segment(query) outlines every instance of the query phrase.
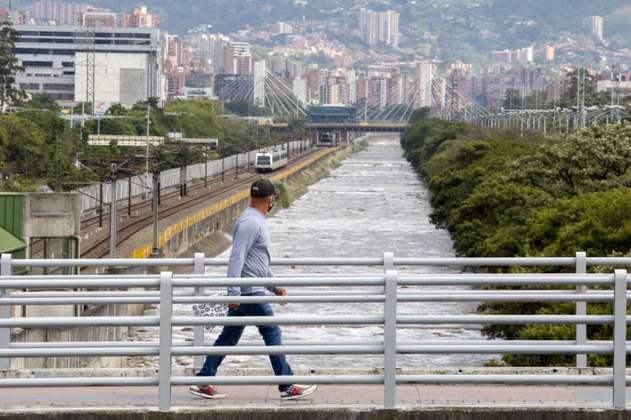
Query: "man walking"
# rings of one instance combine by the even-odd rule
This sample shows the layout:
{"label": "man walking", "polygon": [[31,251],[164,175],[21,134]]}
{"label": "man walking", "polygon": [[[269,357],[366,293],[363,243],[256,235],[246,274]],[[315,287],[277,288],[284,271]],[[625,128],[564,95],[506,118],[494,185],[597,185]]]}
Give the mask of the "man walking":
{"label": "man walking", "polygon": [[[250,191],[251,205],[242,214],[235,225],[232,250],[229,260],[227,278],[249,277],[262,278],[274,277],[270,267],[270,255],[269,250],[270,238],[265,217],[273,207],[278,193],[271,181],[263,178],[252,183]],[[248,303],[246,304],[229,304],[228,317],[249,316],[274,316],[270,303]],[[302,398],[313,393],[318,387],[314,385],[309,386],[290,384],[278,385],[282,400],[290,400]],[[239,342],[245,326],[241,325],[229,326],[224,327],[213,346],[234,346]],[[275,325],[263,325],[257,327],[267,347],[282,345],[281,329]],[[293,373],[283,354],[269,356],[275,376],[289,376]],[[215,376],[218,368],[225,356],[221,355],[209,355],[197,376]],[[190,387],[191,394],[210,399],[221,399],[226,397],[212,385],[199,386],[194,385]],[[265,296],[265,287],[229,287],[227,294],[231,296]],[[270,287],[269,290],[278,296],[284,296],[288,293],[284,288]]]}

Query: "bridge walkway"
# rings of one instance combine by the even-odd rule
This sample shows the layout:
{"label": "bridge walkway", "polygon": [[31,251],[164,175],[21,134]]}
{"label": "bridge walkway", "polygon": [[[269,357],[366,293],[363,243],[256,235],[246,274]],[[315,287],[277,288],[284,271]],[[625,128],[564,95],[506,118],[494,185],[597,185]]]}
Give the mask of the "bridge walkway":
{"label": "bridge walkway", "polygon": [[[443,407],[447,406],[488,407],[546,407],[550,408],[575,407],[588,407],[592,409],[605,409],[611,407],[611,393],[608,387],[580,386],[519,386],[487,385],[399,385],[397,389],[397,407]],[[268,408],[281,407],[320,407],[324,406],[339,407],[381,407],[383,399],[383,385],[321,385],[311,399],[292,401],[279,401],[277,387],[272,385],[232,386],[226,385],[218,388],[228,396],[225,400],[211,400],[201,399],[189,394],[186,386],[174,386],[172,393],[173,407],[201,408],[215,406],[227,407],[264,406]],[[4,409],[30,409],[91,407],[107,408],[158,407],[158,394],[156,387],[59,387],[55,388],[6,388],[0,394],[0,406]],[[631,390],[627,390],[628,400],[631,395]]]}

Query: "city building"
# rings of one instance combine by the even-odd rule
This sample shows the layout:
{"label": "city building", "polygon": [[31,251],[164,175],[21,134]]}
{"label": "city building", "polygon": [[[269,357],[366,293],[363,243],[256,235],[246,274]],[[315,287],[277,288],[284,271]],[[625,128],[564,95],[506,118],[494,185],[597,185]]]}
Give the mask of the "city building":
{"label": "city building", "polygon": [[252,74],[252,58],[250,50],[251,46],[248,42],[238,42],[230,41],[227,45],[223,47],[223,71],[215,74],[227,74],[231,75],[246,74]]}
{"label": "city building", "polygon": [[271,30],[275,35],[290,34],[294,33],[293,32],[293,26],[285,22],[277,22],[272,25]]}
{"label": "city building", "polygon": [[418,64],[419,93],[418,96],[419,107],[431,107],[433,102],[434,76],[436,70],[434,64],[430,62],[422,62]]}
{"label": "city building", "polygon": [[168,97],[179,97],[185,95],[186,81],[186,75],[184,67],[179,66],[167,72]]}
{"label": "city building", "polygon": [[292,93],[298,100],[302,105],[306,105],[308,100],[307,79],[297,78],[292,81]]}
{"label": "city building", "polygon": [[79,22],[77,22],[83,26],[100,27],[117,27],[117,15],[114,13],[108,11],[95,9],[88,9],[88,10],[79,14]]}
{"label": "city building", "polygon": [[143,7],[135,8],[131,14],[127,13],[122,13],[122,26],[126,27],[145,28],[157,28],[159,25],[159,20],[158,16],[148,13],[147,7]]}
{"label": "city building", "polygon": [[368,45],[373,46],[381,44],[382,45],[397,47],[399,38],[399,13],[392,11],[378,12],[362,8],[359,13],[359,30],[362,38]]}
{"label": "city building", "polygon": [[500,63],[505,63],[510,64],[512,61],[512,51],[510,50],[504,50],[502,51],[493,51],[492,53],[492,57],[493,61]]}
{"label": "city building", "polygon": [[28,6],[26,10],[30,17],[37,23],[53,23],[57,25],[74,25],[79,22],[78,18],[83,13],[95,8],[89,4],[68,2],[64,2],[57,0],[40,0]]}
{"label": "city building", "polygon": [[15,45],[15,55],[25,69],[16,76],[16,84],[28,93],[47,93],[61,103],[88,102],[86,98],[87,86],[87,68],[86,51],[93,48],[95,56],[94,72],[96,79],[94,86],[95,102],[119,102],[129,105],[152,96],[164,99],[165,95],[161,73],[159,29],[123,28],[95,28],[92,40],[85,27],[74,25],[47,26],[43,25],[16,25],[15,28],[20,36]]}
{"label": "city building", "polygon": [[604,40],[604,18],[601,16],[594,15],[596,16],[591,16],[584,19],[583,24],[584,28],[588,34],[596,38],[601,41]]}

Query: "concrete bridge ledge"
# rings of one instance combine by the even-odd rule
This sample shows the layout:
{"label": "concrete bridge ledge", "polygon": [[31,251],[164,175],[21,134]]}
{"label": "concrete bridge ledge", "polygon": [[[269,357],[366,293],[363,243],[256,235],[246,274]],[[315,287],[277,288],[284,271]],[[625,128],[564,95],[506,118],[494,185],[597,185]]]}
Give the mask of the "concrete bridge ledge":
{"label": "concrete bridge ledge", "polygon": [[305,408],[290,408],[250,407],[246,408],[212,407],[201,409],[177,409],[167,412],[162,412],[152,409],[60,409],[50,408],[39,411],[5,410],[0,413],[0,419],[59,420],[81,419],[86,420],[217,420],[304,420],[308,419],[321,420],[468,420],[476,419],[485,420],[507,420],[619,420],[631,418],[631,413],[627,410],[564,408],[504,407],[420,407],[391,409],[329,407],[313,407]]}

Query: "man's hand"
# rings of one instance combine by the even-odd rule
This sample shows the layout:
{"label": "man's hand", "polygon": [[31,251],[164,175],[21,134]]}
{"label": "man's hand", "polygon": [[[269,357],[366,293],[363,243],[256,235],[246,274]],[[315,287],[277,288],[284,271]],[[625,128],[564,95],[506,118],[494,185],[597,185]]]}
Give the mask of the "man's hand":
{"label": "man's hand", "polygon": [[284,288],[276,288],[274,294],[277,296],[287,296],[287,290]]}
{"label": "man's hand", "polygon": [[230,303],[232,304],[228,304],[228,308],[234,310],[238,310],[240,305],[237,303]]}

